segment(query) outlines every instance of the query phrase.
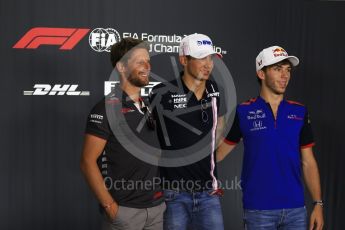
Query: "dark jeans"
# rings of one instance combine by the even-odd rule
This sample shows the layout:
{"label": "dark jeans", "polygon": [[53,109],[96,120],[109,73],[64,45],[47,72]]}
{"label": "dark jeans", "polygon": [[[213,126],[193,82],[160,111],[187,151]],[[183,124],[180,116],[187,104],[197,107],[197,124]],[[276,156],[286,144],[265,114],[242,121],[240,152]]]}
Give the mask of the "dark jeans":
{"label": "dark jeans", "polygon": [[210,194],[211,191],[195,192],[191,193],[187,192],[178,192],[170,190],[165,190],[164,194],[167,207],[164,216],[164,230],[184,230],[188,229],[199,230],[224,230],[222,212],[220,203],[219,196]]}
{"label": "dark jeans", "polygon": [[305,230],[307,227],[307,214],[305,206],[300,208],[289,209],[269,210],[247,210],[249,209],[244,210],[244,219],[245,229],[250,230],[259,230],[263,229],[268,230]]}

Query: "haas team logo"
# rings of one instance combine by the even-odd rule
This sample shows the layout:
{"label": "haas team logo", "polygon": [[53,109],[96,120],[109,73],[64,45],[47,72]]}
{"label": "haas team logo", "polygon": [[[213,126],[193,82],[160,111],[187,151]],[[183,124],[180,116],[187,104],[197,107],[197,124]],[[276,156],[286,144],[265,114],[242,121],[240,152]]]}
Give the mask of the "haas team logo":
{"label": "haas team logo", "polygon": [[73,49],[75,45],[77,45],[80,40],[89,32],[89,29],[75,28],[54,28],[40,27],[36,27],[29,30],[13,47],[17,49],[36,49],[42,45],[59,45],[61,50],[69,50]]}

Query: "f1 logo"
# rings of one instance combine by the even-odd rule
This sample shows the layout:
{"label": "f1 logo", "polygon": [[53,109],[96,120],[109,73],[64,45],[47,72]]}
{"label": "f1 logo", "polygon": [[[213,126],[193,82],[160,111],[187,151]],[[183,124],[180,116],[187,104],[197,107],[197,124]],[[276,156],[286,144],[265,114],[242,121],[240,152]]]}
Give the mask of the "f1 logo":
{"label": "f1 logo", "polygon": [[60,45],[60,50],[70,50],[88,33],[89,29],[71,28],[53,28],[41,27],[37,27],[29,30],[13,47],[19,49],[37,49],[41,45]]}

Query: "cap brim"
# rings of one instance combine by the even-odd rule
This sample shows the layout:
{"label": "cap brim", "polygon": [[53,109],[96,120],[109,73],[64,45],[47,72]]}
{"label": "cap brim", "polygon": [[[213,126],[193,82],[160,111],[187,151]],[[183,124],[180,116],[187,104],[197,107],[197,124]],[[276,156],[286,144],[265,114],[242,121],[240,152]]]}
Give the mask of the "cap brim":
{"label": "cap brim", "polygon": [[285,59],[288,59],[291,63],[293,66],[297,66],[299,63],[299,59],[297,57],[293,56],[289,56]]}
{"label": "cap brim", "polygon": [[272,61],[268,63],[267,63],[259,68],[261,69],[265,66],[269,66],[280,62],[287,59],[290,61],[293,66],[297,66],[299,63],[299,59],[297,57],[293,56],[282,56],[279,58],[274,59],[273,63]]}
{"label": "cap brim", "polygon": [[221,55],[223,54],[218,53],[213,51],[214,52],[204,52],[197,54],[191,55],[193,54],[189,55],[193,57],[193,58],[200,59],[206,57],[206,56],[215,54],[216,55],[220,58],[224,57]]}

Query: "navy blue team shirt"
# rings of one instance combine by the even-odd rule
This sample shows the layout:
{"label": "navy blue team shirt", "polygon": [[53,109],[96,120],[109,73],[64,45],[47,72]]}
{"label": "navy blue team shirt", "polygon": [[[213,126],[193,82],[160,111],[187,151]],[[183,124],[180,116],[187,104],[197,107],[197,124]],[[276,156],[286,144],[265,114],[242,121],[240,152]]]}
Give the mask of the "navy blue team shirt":
{"label": "navy blue team shirt", "polygon": [[304,197],[301,168],[301,148],[306,148],[314,145],[313,136],[307,110],[305,106],[299,103],[283,99],[278,108],[276,120],[270,105],[263,98],[259,96],[237,106],[235,118],[233,125],[225,140],[229,144],[236,144],[243,138],[244,150],[244,155],[241,179],[241,185],[243,193],[243,208],[248,209],[266,210],[304,207]]}

